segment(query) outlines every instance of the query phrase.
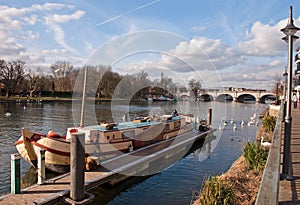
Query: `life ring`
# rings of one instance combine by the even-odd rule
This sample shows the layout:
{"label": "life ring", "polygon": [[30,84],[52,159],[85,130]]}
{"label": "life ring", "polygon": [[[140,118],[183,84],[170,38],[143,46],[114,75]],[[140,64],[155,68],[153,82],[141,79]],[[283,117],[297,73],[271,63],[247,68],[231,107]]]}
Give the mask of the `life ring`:
{"label": "life ring", "polygon": [[47,135],[48,137],[53,138],[60,138],[61,136],[53,131],[54,130],[50,130]]}

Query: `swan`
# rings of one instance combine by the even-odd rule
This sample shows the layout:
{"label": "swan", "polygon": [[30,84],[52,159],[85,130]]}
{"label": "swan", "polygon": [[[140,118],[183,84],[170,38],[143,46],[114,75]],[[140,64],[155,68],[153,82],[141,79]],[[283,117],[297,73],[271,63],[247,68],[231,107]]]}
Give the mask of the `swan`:
{"label": "swan", "polygon": [[236,130],[237,128],[236,124],[233,125],[233,130]]}
{"label": "swan", "polygon": [[271,143],[269,142],[263,142],[264,138],[262,135],[261,140],[261,145],[265,147],[270,147],[271,145]]}
{"label": "swan", "polygon": [[6,117],[11,116],[11,113],[10,112],[6,112],[5,115]]}

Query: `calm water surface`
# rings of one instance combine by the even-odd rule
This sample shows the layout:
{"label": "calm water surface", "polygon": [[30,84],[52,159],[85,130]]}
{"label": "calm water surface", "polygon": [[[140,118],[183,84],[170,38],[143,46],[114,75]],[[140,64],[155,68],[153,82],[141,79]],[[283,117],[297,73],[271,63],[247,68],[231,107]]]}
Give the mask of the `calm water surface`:
{"label": "calm water surface", "polygon": [[[95,204],[189,204],[192,199],[193,192],[200,190],[203,181],[208,175],[219,174],[227,170],[236,159],[241,155],[243,142],[255,139],[257,128],[256,126],[240,126],[241,120],[248,121],[251,116],[259,114],[268,105],[253,103],[254,104],[211,102],[192,102],[184,101],[175,103],[155,103],[131,104],[129,107],[128,103],[102,103],[96,104],[95,109],[87,109],[86,119],[86,123],[93,122],[93,119],[89,119],[89,112],[95,112],[98,121],[109,120],[121,121],[125,112],[129,112],[131,117],[152,114],[170,114],[175,107],[180,113],[192,113],[203,119],[206,119],[208,107],[213,109],[213,126],[218,129],[211,138],[207,139],[204,143],[194,148],[192,153],[158,174],[146,178],[136,177],[128,180],[115,187],[101,187],[92,191],[96,196]],[[79,111],[72,109],[72,103],[28,103],[24,104],[8,103],[0,103],[0,118],[1,122],[0,137],[0,155],[1,159],[0,164],[0,195],[10,191],[10,155],[17,152],[13,144],[20,136],[22,127],[38,132],[45,133],[50,130],[54,130],[60,134],[65,134],[66,128],[75,125],[79,123],[77,119],[73,119],[73,115],[79,116]],[[228,125],[225,129],[219,130],[220,120],[224,119],[229,122],[232,118],[237,125],[237,130],[232,130],[232,125]],[[21,159],[22,174],[29,170],[30,165]],[[4,114],[8,112],[12,114],[9,117]]]}

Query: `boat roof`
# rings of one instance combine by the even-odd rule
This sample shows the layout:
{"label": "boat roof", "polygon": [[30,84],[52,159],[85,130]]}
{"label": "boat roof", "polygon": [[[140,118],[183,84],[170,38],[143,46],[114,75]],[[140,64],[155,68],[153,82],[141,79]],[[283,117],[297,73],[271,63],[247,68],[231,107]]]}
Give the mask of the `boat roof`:
{"label": "boat roof", "polygon": [[[94,130],[103,131],[122,130],[137,128],[152,126],[154,125],[161,124],[164,122],[162,121],[147,121],[145,122],[121,122],[117,124],[114,125],[112,129],[106,129],[105,126],[97,125],[87,126],[81,129],[86,130]],[[165,120],[165,122],[170,122],[175,120],[179,120],[183,117],[179,116],[173,116],[172,119],[168,120]]]}
{"label": "boat roof", "polygon": [[84,127],[83,129],[86,130],[93,130],[104,131],[119,130],[123,130],[135,128],[139,128],[144,127],[151,126],[163,123],[161,122],[152,121],[148,122],[122,122],[113,126],[113,128],[108,130],[104,127],[100,125],[96,125]]}

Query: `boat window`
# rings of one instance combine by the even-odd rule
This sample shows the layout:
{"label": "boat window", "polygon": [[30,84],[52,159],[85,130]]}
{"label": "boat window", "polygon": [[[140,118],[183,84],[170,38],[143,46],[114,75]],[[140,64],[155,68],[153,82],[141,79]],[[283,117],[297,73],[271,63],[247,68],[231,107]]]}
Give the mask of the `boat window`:
{"label": "boat window", "polygon": [[168,131],[169,129],[169,124],[166,124],[164,130],[164,131]]}
{"label": "boat window", "polygon": [[115,135],[113,133],[112,138],[115,139]]}
{"label": "boat window", "polygon": [[110,138],[110,136],[107,136],[107,140],[111,139]]}
{"label": "boat window", "polygon": [[181,123],[182,122],[178,121],[174,123],[174,128],[179,128],[181,124]]}

